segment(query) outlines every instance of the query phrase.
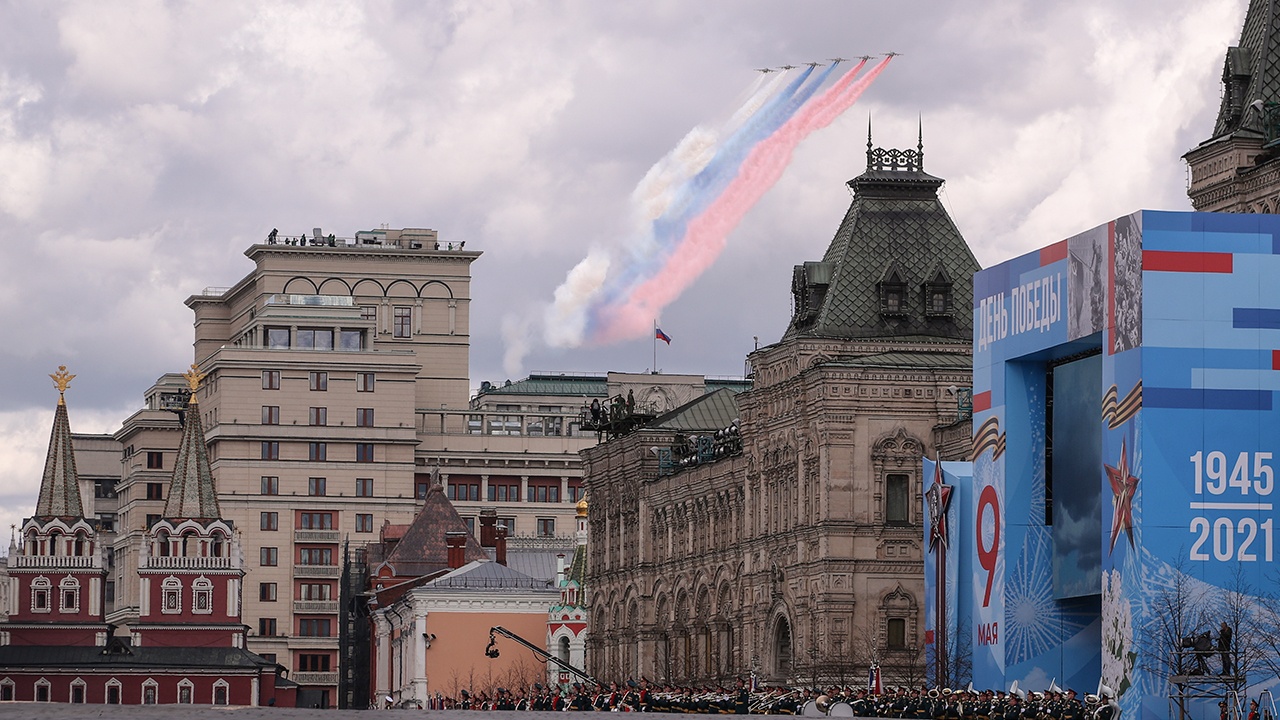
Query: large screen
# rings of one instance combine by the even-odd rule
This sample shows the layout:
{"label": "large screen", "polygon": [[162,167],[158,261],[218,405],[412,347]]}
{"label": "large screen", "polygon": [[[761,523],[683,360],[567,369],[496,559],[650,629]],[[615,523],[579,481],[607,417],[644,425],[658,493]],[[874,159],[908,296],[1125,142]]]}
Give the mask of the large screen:
{"label": "large screen", "polygon": [[1052,404],[1046,467],[1046,522],[1052,526],[1053,595],[1060,599],[1100,594],[1102,560],[1100,543],[1102,516],[1101,497],[1098,491],[1102,464],[1101,436],[1097,428],[1102,396],[1102,357],[1100,352],[1051,367],[1047,394]]}

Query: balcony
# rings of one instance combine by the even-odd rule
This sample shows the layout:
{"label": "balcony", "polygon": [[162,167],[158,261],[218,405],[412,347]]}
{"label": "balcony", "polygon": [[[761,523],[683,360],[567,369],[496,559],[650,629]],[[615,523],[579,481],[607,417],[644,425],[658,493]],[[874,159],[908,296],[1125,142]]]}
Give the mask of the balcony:
{"label": "balcony", "polygon": [[294,534],[294,541],[305,543],[337,543],[341,541],[341,532],[336,530],[296,530]]}
{"label": "balcony", "polygon": [[10,567],[23,568],[86,568],[101,569],[102,565],[101,558],[98,554],[80,556],[58,555],[49,556],[14,554],[9,559]]}
{"label": "balcony", "polygon": [[295,613],[318,614],[337,614],[339,606],[338,601],[330,600],[296,600],[293,604],[293,610]]}
{"label": "balcony", "polygon": [[142,569],[193,569],[197,570],[212,569],[233,569],[232,558],[228,557],[197,557],[175,556],[148,556],[144,561]]}
{"label": "balcony", "polygon": [[338,672],[294,672],[291,676],[292,680],[300,685],[327,685],[332,686],[338,683]]}
{"label": "balcony", "polygon": [[305,565],[295,565],[293,569],[293,576],[297,578],[312,578],[335,579],[340,578],[342,570],[340,566]]}

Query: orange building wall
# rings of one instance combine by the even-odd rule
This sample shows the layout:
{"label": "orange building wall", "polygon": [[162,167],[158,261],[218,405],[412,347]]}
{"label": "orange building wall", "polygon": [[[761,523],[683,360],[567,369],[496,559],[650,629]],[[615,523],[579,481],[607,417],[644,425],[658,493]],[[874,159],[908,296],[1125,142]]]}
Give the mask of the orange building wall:
{"label": "orange building wall", "polygon": [[530,650],[507,638],[496,636],[500,656],[494,660],[484,655],[484,651],[489,641],[489,629],[494,626],[502,626],[536,646],[545,649],[547,622],[547,613],[477,613],[432,611],[427,616],[427,632],[437,635],[426,653],[426,669],[429,692],[450,695],[463,688],[475,693],[503,687],[510,690],[545,681],[546,668]]}

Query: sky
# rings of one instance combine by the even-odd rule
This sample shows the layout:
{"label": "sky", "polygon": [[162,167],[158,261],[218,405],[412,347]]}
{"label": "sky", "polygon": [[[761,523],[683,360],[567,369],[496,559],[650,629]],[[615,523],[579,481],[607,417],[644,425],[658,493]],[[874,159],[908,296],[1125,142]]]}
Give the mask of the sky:
{"label": "sky", "polygon": [[292,235],[319,227],[343,237],[375,227],[428,227],[483,254],[472,266],[471,384],[524,377],[532,371],[646,372],[654,363],[650,338],[574,347],[546,343],[538,319],[567,275],[594,247],[615,244],[632,229],[632,191],[693,127],[731,114],[758,75],[753,69],[894,51],[900,53],[843,116],[802,141],[781,178],[740,221],[717,261],[655,319],[673,342],[657,347],[657,367],[664,372],[741,376],[746,352],[779,340],[790,317],[790,267],[822,256],[851,200],[845,182],[863,171],[868,117],[877,147],[915,147],[918,122],[923,126],[926,171],[947,180],[940,197],[983,266],[991,265],[1139,208],[1188,210],[1184,153],[1209,136],[1217,109],[1224,50],[1238,40],[1246,0],[1077,0],[1073,3],[810,0],[800,4],[760,0],[284,2],[0,2],[0,238],[4,239],[0,355],[0,522],[17,523],[33,509],[56,397],[47,375],[64,363],[78,377],[67,396],[75,432],[111,432],[142,403],[144,392],[162,373],[183,370],[192,360],[192,315],[182,300],[206,287],[230,286],[252,269],[243,252],[273,227]]}

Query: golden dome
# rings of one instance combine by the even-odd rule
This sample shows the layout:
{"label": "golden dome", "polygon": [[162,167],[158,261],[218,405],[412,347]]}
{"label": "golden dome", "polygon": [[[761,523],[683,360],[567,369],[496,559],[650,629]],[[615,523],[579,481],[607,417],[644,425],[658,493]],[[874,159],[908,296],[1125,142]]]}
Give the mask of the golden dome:
{"label": "golden dome", "polygon": [[578,502],[576,506],[577,517],[587,517],[588,511],[588,504],[585,494]]}

